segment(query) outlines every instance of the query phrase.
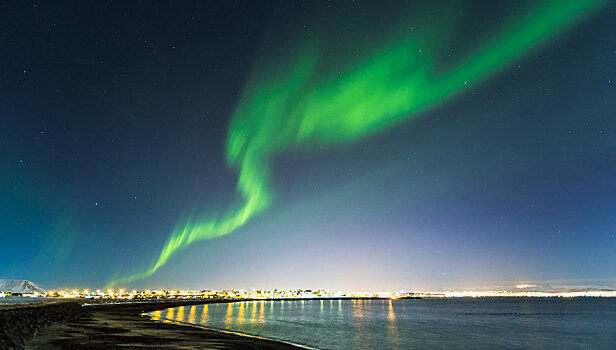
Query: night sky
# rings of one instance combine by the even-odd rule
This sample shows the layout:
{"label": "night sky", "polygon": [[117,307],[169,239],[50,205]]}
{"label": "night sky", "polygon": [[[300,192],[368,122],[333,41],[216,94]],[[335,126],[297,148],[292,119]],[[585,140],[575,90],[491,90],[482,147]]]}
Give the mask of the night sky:
{"label": "night sky", "polygon": [[358,1],[37,2],[19,1],[0,5],[0,278],[29,279],[47,287],[101,288],[108,285],[139,288],[324,288],[334,290],[399,290],[508,287],[523,282],[542,286],[616,288],[616,6],[611,1],[417,1],[406,4]]}

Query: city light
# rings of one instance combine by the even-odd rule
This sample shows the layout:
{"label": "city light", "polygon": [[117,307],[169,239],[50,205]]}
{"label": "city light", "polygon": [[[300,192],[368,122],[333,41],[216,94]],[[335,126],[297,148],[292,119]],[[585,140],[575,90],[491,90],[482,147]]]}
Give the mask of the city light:
{"label": "city light", "polygon": [[[459,298],[464,297],[471,298],[494,297],[553,297],[564,298],[587,297],[616,297],[616,291],[610,290],[556,291],[551,292],[526,290],[522,291],[452,291],[440,292],[418,291],[376,292],[335,292],[322,289],[316,290],[303,290],[299,289],[293,290],[260,290],[256,289],[246,290],[148,290],[141,291],[135,290],[128,292],[123,289],[116,291],[110,289],[105,293],[98,289],[92,293],[88,288],[81,291],[75,290],[61,290],[55,291],[51,290],[43,294],[36,293],[20,295],[29,297],[72,298],[110,300],[123,301],[140,300],[144,301],[169,299],[170,300],[226,299],[251,300],[311,299],[388,299],[392,300],[409,298]],[[533,285],[519,285],[515,288],[522,289],[532,288]],[[0,297],[11,294],[0,293]]]}

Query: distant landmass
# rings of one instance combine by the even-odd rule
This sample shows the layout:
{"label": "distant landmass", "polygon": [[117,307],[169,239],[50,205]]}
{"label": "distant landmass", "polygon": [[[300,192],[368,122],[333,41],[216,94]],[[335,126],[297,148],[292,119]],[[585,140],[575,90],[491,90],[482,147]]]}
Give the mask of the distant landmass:
{"label": "distant landmass", "polygon": [[0,279],[0,292],[9,293],[20,293],[25,294],[38,293],[42,294],[47,292],[38,286],[34,283],[30,281],[26,280],[20,280]]}

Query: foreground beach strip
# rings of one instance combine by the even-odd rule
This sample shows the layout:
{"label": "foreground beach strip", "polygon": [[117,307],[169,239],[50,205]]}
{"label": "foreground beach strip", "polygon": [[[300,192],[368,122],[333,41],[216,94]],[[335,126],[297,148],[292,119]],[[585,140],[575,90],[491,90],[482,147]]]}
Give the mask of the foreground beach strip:
{"label": "foreground beach strip", "polygon": [[43,329],[53,324],[61,323],[86,316],[88,315],[79,303],[75,302],[70,302],[60,300],[40,303],[34,303],[7,305],[0,305],[0,349],[19,349],[24,348],[26,341]]}
{"label": "foreground beach strip", "polygon": [[143,314],[153,311],[176,307],[202,304],[235,302],[239,300],[192,300],[190,301],[133,302],[94,305],[81,307],[85,312],[70,320],[43,328],[32,338],[24,344],[24,348],[31,349],[187,349],[302,349],[294,345],[267,339],[242,335],[235,333],[215,330],[168,322],[157,322]]}

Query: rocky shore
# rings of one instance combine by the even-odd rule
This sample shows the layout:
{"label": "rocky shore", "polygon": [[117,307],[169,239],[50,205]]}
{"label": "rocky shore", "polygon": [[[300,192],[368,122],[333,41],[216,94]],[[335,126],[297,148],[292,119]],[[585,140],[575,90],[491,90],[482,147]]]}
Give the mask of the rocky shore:
{"label": "rocky shore", "polygon": [[41,329],[54,324],[65,322],[82,317],[87,317],[87,313],[78,302],[57,302],[52,304],[25,306],[27,307],[7,307],[0,309],[0,349],[19,349],[24,348],[27,340],[38,333]]}
{"label": "rocky shore", "polygon": [[174,301],[108,304],[82,306],[75,302],[69,302],[33,307],[14,308],[9,310],[0,310],[0,324],[2,328],[2,341],[0,349],[167,349],[299,349],[292,345],[265,339],[183,325],[153,321],[143,313],[167,308],[217,302],[229,302],[225,300]]}

